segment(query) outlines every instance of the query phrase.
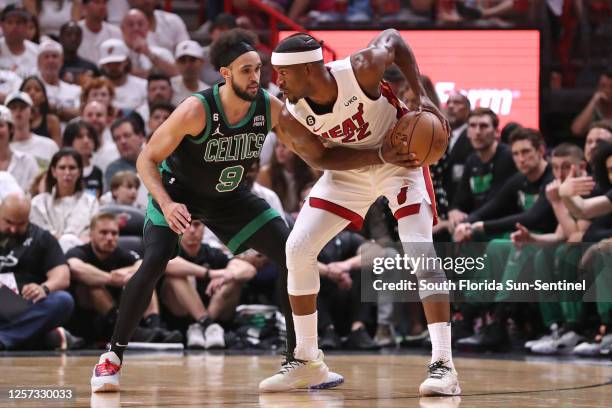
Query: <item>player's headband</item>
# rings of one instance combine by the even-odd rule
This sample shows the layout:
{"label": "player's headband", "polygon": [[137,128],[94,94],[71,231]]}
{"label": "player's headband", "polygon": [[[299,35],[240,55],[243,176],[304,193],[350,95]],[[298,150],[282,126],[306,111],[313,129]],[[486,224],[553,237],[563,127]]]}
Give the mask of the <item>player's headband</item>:
{"label": "player's headband", "polygon": [[284,66],[302,64],[319,61],[323,60],[322,48],[319,48],[311,50],[306,51],[294,52],[273,52],[272,54],[271,61],[272,65],[279,66]]}
{"label": "player's headband", "polygon": [[250,44],[243,41],[232,47],[230,51],[220,56],[220,62],[219,60],[220,67],[228,67],[232,62],[243,54],[252,51],[256,51],[254,47]]}

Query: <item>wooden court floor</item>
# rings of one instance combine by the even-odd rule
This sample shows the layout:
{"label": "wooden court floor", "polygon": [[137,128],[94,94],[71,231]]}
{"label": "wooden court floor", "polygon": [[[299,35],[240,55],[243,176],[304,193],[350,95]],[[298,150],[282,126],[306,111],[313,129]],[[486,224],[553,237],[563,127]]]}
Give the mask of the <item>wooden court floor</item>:
{"label": "wooden court floor", "polygon": [[[121,394],[90,394],[89,383],[92,365],[98,358],[90,356],[16,357],[0,357],[0,407],[154,407],[258,407],[275,408],[408,407],[593,407],[612,407],[612,366],[610,362],[580,361],[546,361],[528,358],[524,361],[475,358],[458,358],[456,361],[464,394],[459,398],[418,398],[418,386],[424,377],[426,357],[419,355],[328,355],[326,360],[331,369],[343,374],[347,380],[343,386],[333,390],[259,395],[257,391],[258,381],[277,370],[280,358],[273,356],[234,356],[203,353],[186,355],[152,354],[127,354],[122,374]],[[8,398],[8,389],[21,388],[56,387],[70,387],[77,396],[71,400],[61,402],[50,400],[12,400]]]}

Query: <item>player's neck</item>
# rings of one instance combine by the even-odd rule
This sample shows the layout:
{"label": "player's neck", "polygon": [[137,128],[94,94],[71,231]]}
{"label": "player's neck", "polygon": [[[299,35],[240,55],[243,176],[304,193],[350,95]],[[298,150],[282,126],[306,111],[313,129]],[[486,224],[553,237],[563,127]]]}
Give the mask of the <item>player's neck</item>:
{"label": "player's neck", "polygon": [[476,152],[478,155],[482,163],[488,163],[494,156],[497,150],[498,143],[494,142],[493,144],[486,149],[481,150]]}
{"label": "player's neck", "polygon": [[325,71],[325,74],[321,76],[320,80],[316,82],[317,86],[313,89],[312,93],[308,95],[308,99],[320,106],[332,105],[336,102],[338,95],[338,87],[335,79],[329,71]]}
{"label": "player's neck", "polygon": [[225,85],[219,87],[219,94],[223,110],[230,124],[234,124],[241,121],[247,113],[251,106],[252,102],[243,99],[239,97],[233,92],[229,86]]}

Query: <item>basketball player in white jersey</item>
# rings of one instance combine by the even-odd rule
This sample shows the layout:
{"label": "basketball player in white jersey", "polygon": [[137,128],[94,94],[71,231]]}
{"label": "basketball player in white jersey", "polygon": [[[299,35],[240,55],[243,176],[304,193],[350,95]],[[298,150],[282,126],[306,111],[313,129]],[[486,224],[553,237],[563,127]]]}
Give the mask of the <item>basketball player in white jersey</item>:
{"label": "basketball player in white jersey", "polygon": [[[288,290],[292,307],[297,341],[297,346],[294,353],[297,363],[262,382],[259,389],[266,391],[282,391],[295,388],[305,382],[318,383],[323,381],[327,369],[317,343],[317,325],[316,298],[319,288],[317,257],[323,246],[333,237],[351,223],[359,228],[370,205],[381,195],[385,195],[398,222],[399,232],[406,255],[420,256],[426,247],[428,256],[435,255],[432,244],[432,226],[436,221],[435,201],[428,168],[419,167],[413,155],[401,157],[383,141],[387,132],[407,110],[382,79],[384,72],[393,62],[400,68],[419,99],[419,110],[430,110],[446,123],[442,115],[427,97],[420,81],[418,68],[412,51],[396,30],[386,30],[376,37],[369,46],[345,59],[324,64],[321,45],[309,35],[300,33],[283,40],[276,48],[272,56],[272,63],[278,75],[278,84],[287,99],[279,118],[279,138],[310,165],[326,171],[312,190],[287,241]],[[432,344],[432,356],[427,378],[420,386],[421,395],[457,395],[461,392],[452,359],[450,315],[447,291],[424,292],[419,293],[423,302]],[[417,278],[432,281],[446,280],[443,270],[416,270]]]}

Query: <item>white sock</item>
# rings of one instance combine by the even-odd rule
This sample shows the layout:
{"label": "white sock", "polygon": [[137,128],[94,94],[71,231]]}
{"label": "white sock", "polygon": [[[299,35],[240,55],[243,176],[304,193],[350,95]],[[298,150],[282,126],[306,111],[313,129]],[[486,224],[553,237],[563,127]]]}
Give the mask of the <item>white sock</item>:
{"label": "white sock", "polygon": [[318,315],[316,311],[313,314],[300,316],[293,314],[293,318],[296,336],[296,348],[294,354],[295,358],[303,360],[313,360],[317,358],[318,354],[318,331],[317,333]]}
{"label": "white sock", "polygon": [[449,367],[454,367],[452,359],[451,332],[451,323],[440,322],[427,325],[432,345],[432,354],[431,363],[441,360],[448,361]]}

